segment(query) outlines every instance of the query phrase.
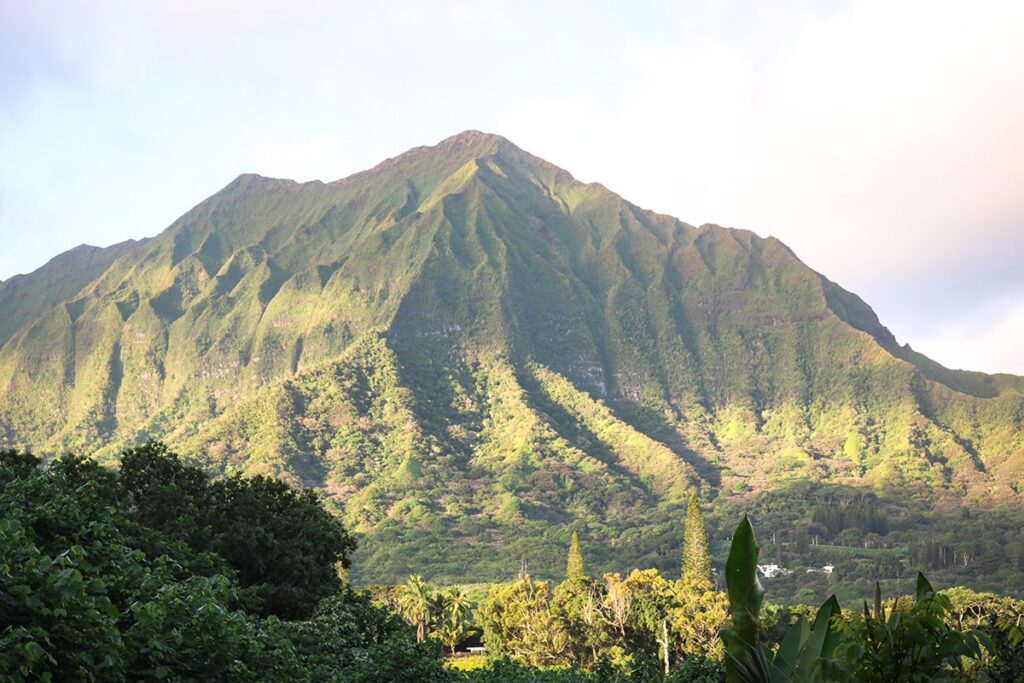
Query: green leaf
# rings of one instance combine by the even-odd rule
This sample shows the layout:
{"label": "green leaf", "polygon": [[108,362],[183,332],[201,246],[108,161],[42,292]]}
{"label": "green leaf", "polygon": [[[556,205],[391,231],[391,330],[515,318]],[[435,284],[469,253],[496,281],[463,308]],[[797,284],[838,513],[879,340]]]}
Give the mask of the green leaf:
{"label": "green leaf", "polygon": [[792,680],[799,681],[807,681],[812,680],[822,660],[830,657],[838,644],[839,634],[833,629],[833,620],[840,612],[839,604],[834,594],[819,608],[811,633],[800,653]]}
{"label": "green leaf", "polygon": [[934,591],[931,585],[920,571],[917,576],[916,587],[916,599],[919,603],[928,596],[934,593]]}
{"label": "green leaf", "polygon": [[772,662],[773,674],[773,680],[776,680],[776,670],[783,680],[788,680],[790,674],[795,667],[800,653],[811,632],[810,628],[805,617],[801,615],[797,621],[787,631]]}
{"label": "green leaf", "polygon": [[728,656],[726,660],[727,680],[731,683],[741,680],[737,668],[737,663],[752,661],[749,656],[760,648],[758,633],[759,618],[764,592],[756,574],[756,565],[760,549],[755,543],[753,528],[745,515],[734,533],[726,566],[726,580],[732,626],[722,631],[722,637]]}

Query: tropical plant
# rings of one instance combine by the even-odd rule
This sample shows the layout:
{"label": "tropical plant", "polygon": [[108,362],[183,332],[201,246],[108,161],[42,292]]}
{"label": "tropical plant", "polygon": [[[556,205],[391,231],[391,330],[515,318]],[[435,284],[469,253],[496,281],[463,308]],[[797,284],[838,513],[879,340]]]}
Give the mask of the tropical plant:
{"label": "tropical plant", "polygon": [[761,638],[760,618],[764,591],[756,575],[756,567],[759,551],[749,519],[745,515],[734,534],[726,567],[726,579],[732,625],[721,632],[726,651],[726,674],[728,683],[780,683],[788,681],[807,683],[824,680],[824,665],[831,657],[838,643],[838,637],[832,626],[832,620],[839,612],[839,606],[834,596],[824,603],[819,610],[812,626],[802,616],[786,633],[778,649],[774,654],[770,652]]}
{"label": "tropical plant", "polygon": [[400,612],[405,619],[416,628],[416,642],[423,642],[426,636],[426,629],[431,617],[434,605],[434,597],[431,593],[428,585],[420,575],[413,575],[402,585],[398,599]]}
{"label": "tropical plant", "polygon": [[918,682],[952,680],[954,672],[962,670],[967,660],[982,658],[985,646],[992,650],[992,640],[982,632],[974,630],[957,631],[946,622],[953,608],[948,597],[935,591],[923,575],[918,573],[914,602],[908,608],[897,603],[887,608],[882,604],[880,588],[876,582],[874,611],[865,602],[863,614],[847,615],[838,625],[843,638],[835,653],[838,664],[836,679],[843,673],[849,680],[875,683]]}
{"label": "tropical plant", "polygon": [[466,635],[472,622],[472,605],[468,597],[460,587],[456,586],[443,593],[438,593],[435,599],[435,607],[433,627],[433,633],[444,646],[454,655],[456,646]]}

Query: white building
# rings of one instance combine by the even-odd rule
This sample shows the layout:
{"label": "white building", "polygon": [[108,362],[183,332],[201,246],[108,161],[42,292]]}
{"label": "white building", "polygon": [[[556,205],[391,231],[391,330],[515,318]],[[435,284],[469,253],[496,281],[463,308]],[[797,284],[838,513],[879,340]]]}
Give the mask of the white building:
{"label": "white building", "polygon": [[757,568],[765,578],[773,578],[777,576],[781,576],[790,574],[792,570],[789,570],[776,564],[766,564],[764,565],[757,565]]}

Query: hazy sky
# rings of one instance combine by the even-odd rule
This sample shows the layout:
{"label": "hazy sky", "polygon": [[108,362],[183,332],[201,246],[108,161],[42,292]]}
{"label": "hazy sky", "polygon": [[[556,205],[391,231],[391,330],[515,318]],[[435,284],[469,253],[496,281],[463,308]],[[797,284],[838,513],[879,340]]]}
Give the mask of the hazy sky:
{"label": "hazy sky", "polygon": [[953,367],[1024,373],[1024,2],[664,2],[278,2],[197,0],[165,2],[0,2],[0,279],[36,268],[59,252],[84,242],[101,245],[154,234],[243,171],[302,180],[341,178],[405,150],[471,128],[495,132],[587,181],[599,181],[637,204],[696,223],[712,222],[778,236],[811,266],[865,298],[899,339]]}

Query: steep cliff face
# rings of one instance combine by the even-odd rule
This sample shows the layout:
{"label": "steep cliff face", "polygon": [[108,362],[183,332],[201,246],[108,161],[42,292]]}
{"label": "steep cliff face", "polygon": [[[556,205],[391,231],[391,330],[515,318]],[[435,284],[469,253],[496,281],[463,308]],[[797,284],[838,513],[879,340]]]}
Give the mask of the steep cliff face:
{"label": "steep cliff face", "polygon": [[[685,490],[736,499],[799,479],[843,483],[934,501],[967,496],[1015,502],[1024,479],[1024,404],[1021,378],[950,371],[897,342],[862,300],[808,268],[778,240],[711,225],[696,227],[638,208],[598,184],[585,184],[497,136],[468,132],[384,162],[371,170],[327,185],[242,176],[150,240],[60,257],[35,273],[0,285],[0,442],[42,451],[87,450],[109,458],[121,445],[158,437],[218,470],[272,473],[324,489],[344,507],[349,523],[373,538],[414,531],[470,565],[494,549],[514,555],[509,539],[571,524],[588,524],[639,555],[663,552],[659,535],[685,505]],[[371,541],[366,549],[377,566],[399,575],[414,558],[398,559]]]}

